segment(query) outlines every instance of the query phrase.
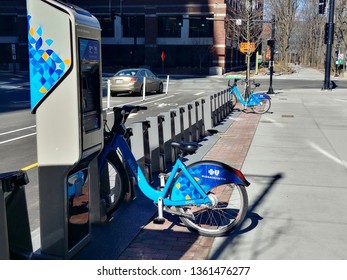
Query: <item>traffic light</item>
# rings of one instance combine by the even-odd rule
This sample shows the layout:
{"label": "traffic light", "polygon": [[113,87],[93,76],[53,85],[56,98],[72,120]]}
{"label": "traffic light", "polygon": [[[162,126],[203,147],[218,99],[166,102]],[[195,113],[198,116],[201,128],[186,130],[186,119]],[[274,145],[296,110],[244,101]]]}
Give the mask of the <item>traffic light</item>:
{"label": "traffic light", "polygon": [[[327,44],[328,44],[329,40],[329,23],[327,23],[325,24],[324,37],[324,43]],[[334,25],[332,22],[332,27],[331,27],[332,29],[331,34],[334,34]],[[331,40],[331,44],[333,44],[333,41],[334,37],[332,36]]]}
{"label": "traffic light", "polygon": [[326,0],[319,0],[319,8],[318,10],[319,14],[324,14],[325,12],[326,4]]}

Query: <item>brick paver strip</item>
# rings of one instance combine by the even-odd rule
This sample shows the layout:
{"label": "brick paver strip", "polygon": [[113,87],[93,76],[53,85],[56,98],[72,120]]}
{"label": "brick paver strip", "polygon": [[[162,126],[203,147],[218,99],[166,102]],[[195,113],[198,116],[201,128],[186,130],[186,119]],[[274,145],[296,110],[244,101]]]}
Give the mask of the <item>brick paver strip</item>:
{"label": "brick paver strip", "polygon": [[[139,259],[148,260],[206,260],[214,238],[201,236],[197,234],[190,232],[185,226],[181,224],[179,218],[165,213],[166,220],[164,224],[159,225],[152,222],[148,223],[126,250],[122,254],[119,259],[126,259],[135,260]],[[248,151],[260,119],[261,115],[246,112],[239,115],[225,133],[219,133],[220,138],[207,154],[204,158],[223,162],[240,170]]]}

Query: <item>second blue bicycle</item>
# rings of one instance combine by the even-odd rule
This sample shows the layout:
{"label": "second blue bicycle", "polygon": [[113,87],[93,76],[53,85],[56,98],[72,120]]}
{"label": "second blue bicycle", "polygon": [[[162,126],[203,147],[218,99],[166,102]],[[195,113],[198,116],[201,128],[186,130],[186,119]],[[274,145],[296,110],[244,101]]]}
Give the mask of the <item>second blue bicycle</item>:
{"label": "second blue bicycle", "polygon": [[[252,90],[251,92],[247,98],[244,98],[243,96],[238,89],[237,84],[237,83],[241,78],[238,76],[226,76],[227,79],[233,79],[234,81],[233,85],[230,88],[230,95],[231,106],[234,107],[238,100],[245,108],[249,107],[254,112],[258,114],[263,114],[269,111],[269,110],[271,106],[271,100],[270,96],[265,93],[254,93]],[[255,87],[257,87],[261,84],[255,84]]]}

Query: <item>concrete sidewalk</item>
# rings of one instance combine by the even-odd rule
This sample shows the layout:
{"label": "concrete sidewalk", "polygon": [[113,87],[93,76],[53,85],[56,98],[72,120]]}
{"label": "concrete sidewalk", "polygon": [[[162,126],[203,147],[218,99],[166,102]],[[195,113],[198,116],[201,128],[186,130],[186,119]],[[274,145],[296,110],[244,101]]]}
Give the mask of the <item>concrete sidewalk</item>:
{"label": "concrete sidewalk", "polygon": [[215,239],[208,259],[244,259],[248,260],[261,259],[277,260],[282,259],[347,259],[347,224],[346,207],[347,195],[347,148],[344,141],[347,137],[347,96],[344,90],[324,91],[311,89],[286,91],[273,97],[271,110],[273,114],[265,114],[261,118],[251,145],[241,170],[252,184],[248,190],[250,201],[249,215],[241,229],[228,237]]}
{"label": "concrete sidewalk", "polygon": [[188,232],[178,221],[171,218],[162,226],[148,223],[137,237],[121,255],[118,259],[229,259],[240,260],[271,259],[275,260],[286,259],[300,260],[305,259],[347,259],[347,218],[345,214],[347,197],[347,150],[343,139],[347,139],[347,97],[342,90],[326,91],[316,90],[285,91],[272,97],[272,107],[269,114],[261,115],[242,113],[237,116],[226,131],[215,136],[219,138],[204,158],[219,160],[242,170],[252,185],[248,188],[249,200],[249,212],[246,220],[240,229],[226,237],[212,238],[202,237]]}
{"label": "concrete sidewalk", "polygon": [[[96,238],[76,256],[76,259],[144,259],[175,260],[224,259],[245,260],[268,259],[274,260],[329,259],[347,259],[347,219],[346,213],[347,189],[347,148],[344,142],[347,137],[347,96],[343,89],[324,91],[318,89],[305,89],[301,90],[286,90],[272,96],[272,106],[269,113],[261,115],[235,110],[217,129],[219,133],[209,136],[202,142],[198,154],[187,160],[211,159],[218,160],[242,170],[252,185],[248,188],[249,202],[249,211],[246,219],[240,229],[225,237],[212,238],[202,237],[187,230],[180,222],[178,218],[165,214],[167,221],[162,225],[157,225],[151,222],[156,210],[154,206],[141,196],[128,207],[134,207],[129,211],[120,209],[113,222],[105,228],[96,229],[108,233],[101,238]],[[322,73],[301,67],[302,74],[309,79],[322,79]],[[144,218],[138,221],[138,210]]]}

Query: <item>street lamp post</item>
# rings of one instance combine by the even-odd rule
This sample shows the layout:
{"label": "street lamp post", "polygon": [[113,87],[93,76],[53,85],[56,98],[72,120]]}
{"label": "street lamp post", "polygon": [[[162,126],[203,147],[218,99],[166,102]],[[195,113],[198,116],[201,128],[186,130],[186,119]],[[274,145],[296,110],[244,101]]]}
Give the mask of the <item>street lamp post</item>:
{"label": "street lamp post", "polygon": [[333,43],[334,23],[334,0],[330,0],[329,3],[329,17],[327,26],[328,30],[327,39],[326,45],[327,43],[326,50],[325,71],[325,76],[323,88],[324,90],[331,89],[330,85],[330,81],[331,61],[332,47]]}

